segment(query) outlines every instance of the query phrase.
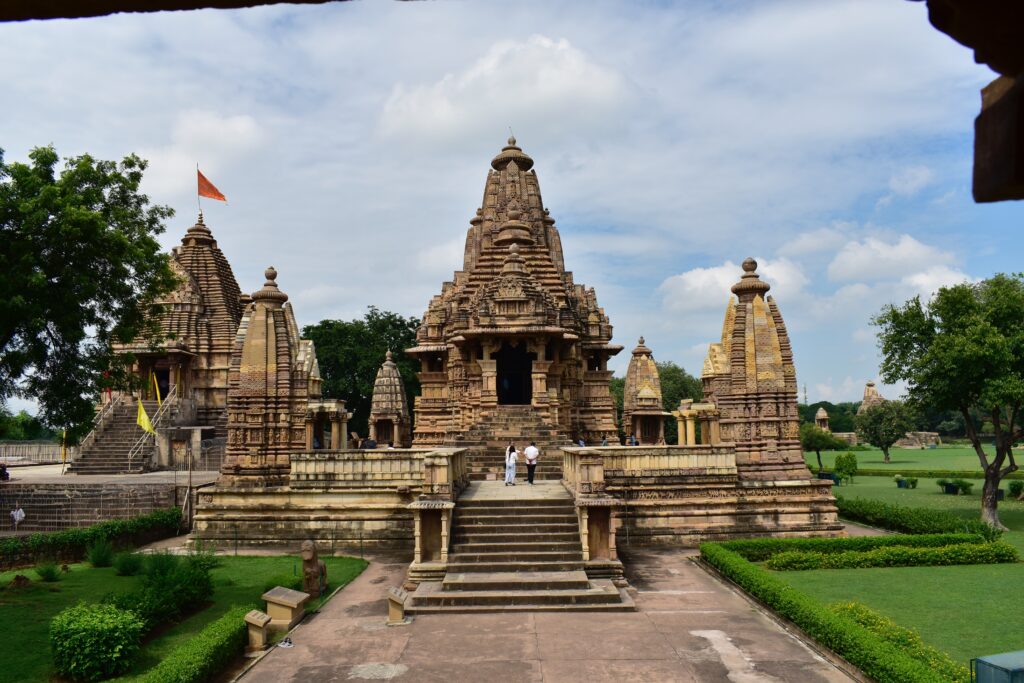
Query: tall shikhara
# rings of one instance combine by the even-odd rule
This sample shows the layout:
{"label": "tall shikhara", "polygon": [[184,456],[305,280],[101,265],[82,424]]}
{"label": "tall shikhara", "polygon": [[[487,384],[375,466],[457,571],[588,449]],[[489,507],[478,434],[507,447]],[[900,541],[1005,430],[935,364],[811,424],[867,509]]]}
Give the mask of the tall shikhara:
{"label": "tall shikhara", "polygon": [[702,375],[705,399],[716,406],[720,414],[721,439],[736,444],[736,463],[741,479],[776,480],[808,479],[810,475],[803,458],[799,437],[799,418],[797,408],[797,384],[792,352],[786,328],[774,298],[766,296],[771,286],[758,277],[756,260],[749,258],[742,263],[743,275],[731,290],[736,296],[727,306],[720,343],[711,343],[704,365]]}
{"label": "tall shikhara", "polygon": [[614,409],[609,390],[608,359],[623,347],[611,344],[612,328],[592,289],[573,282],[572,273],[565,271],[561,242],[555,223],[544,207],[532,159],[512,139],[492,161],[485,186],[482,206],[471,221],[465,243],[464,266],[430,303],[417,334],[417,346],[406,351],[421,360],[421,395],[415,399],[415,445],[432,445],[455,441],[475,426],[501,412],[502,406],[531,406],[530,415],[564,433],[596,439],[616,436]]}

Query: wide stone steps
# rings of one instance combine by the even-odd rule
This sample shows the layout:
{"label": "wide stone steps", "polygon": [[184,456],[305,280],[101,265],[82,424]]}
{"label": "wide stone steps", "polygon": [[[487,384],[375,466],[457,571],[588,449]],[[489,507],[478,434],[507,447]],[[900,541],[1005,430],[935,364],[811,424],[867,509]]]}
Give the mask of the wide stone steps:
{"label": "wide stone steps", "polygon": [[442,591],[520,590],[575,590],[588,588],[590,583],[584,571],[565,571],[563,572],[526,572],[458,573],[449,572],[442,583]]}
{"label": "wide stone steps", "polygon": [[[457,542],[452,545],[452,553],[461,556],[475,553],[528,552],[539,552],[550,551],[567,552],[578,551],[579,547],[578,539],[554,542],[547,540],[520,542],[487,542],[475,541]],[[523,540],[520,535],[519,540]]]}
{"label": "wide stone steps", "polygon": [[525,561],[518,560],[483,562],[478,560],[463,562],[449,556],[448,571],[453,571],[458,573],[483,572],[552,572],[582,570],[584,566],[583,560]]}
{"label": "wide stone steps", "polygon": [[[520,532],[501,532],[495,533],[488,529],[478,532],[470,530],[460,531],[453,535],[453,541],[455,545],[472,544],[481,548],[496,545],[505,545],[524,541],[524,534]],[[564,543],[579,543],[578,525],[573,524],[571,529],[567,528],[563,531],[549,531],[545,533],[543,543],[560,546]]]}
{"label": "wide stone steps", "polygon": [[595,604],[607,605],[620,603],[619,590],[606,580],[603,585],[577,589],[506,590],[456,591],[438,591],[417,597],[417,604],[424,606],[447,606],[454,607],[470,605],[477,606],[558,605]]}
{"label": "wide stone steps", "polygon": [[[129,464],[128,456],[132,448],[144,433],[137,423],[137,401],[129,400],[114,409],[92,443],[83,449],[79,457],[69,466],[68,473],[79,474],[106,474],[139,473],[144,471],[147,457],[140,457]],[[159,408],[157,401],[143,401],[143,405],[151,420]]]}

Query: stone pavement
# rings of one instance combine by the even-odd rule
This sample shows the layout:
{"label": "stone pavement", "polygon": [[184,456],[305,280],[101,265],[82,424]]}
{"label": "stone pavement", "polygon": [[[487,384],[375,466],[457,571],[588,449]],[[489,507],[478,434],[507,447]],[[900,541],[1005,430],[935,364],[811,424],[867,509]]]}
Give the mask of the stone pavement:
{"label": "stone pavement", "polygon": [[630,582],[638,589],[636,613],[524,613],[419,615],[407,626],[385,627],[387,587],[401,584],[407,564],[399,561],[377,560],[317,614],[310,617],[292,633],[293,649],[275,648],[241,678],[246,683],[282,683],[286,681],[351,681],[370,680],[468,682],[656,681],[789,682],[809,683],[851,680],[744,599],[690,562],[691,550],[634,551],[626,561]]}

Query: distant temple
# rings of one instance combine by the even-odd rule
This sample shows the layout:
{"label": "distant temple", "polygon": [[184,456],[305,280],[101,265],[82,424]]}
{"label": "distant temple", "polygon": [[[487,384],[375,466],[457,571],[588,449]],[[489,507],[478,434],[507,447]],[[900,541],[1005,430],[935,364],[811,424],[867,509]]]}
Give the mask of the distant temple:
{"label": "distant temple", "polygon": [[622,428],[628,437],[632,436],[641,444],[665,444],[664,421],[670,415],[663,409],[660,379],[651,349],[645,345],[644,338],[640,336],[637,346],[633,349],[624,384]]}
{"label": "distant temple", "polygon": [[819,407],[815,415],[815,425],[820,429],[826,431],[830,431],[829,420],[829,416],[824,407]]}
{"label": "distant temple", "polygon": [[386,354],[386,359],[378,371],[375,381],[371,402],[371,409],[369,417],[369,435],[381,446],[391,443],[402,448],[408,448],[411,444],[411,424],[404,384],[390,350]]}
{"label": "distant temple", "polygon": [[466,236],[463,267],[430,303],[417,334],[417,345],[405,352],[420,360],[422,395],[416,398],[414,442],[417,446],[464,443],[471,432],[487,439],[507,416],[519,420],[523,437],[549,427],[557,434],[552,443],[578,435],[593,441],[617,438],[615,411],[609,388],[608,359],[623,348],[611,343],[612,327],[592,289],[576,283],[564,265],[560,235],[543,204],[533,160],[511,139],[493,160],[485,184],[482,207],[477,211]]}
{"label": "distant temple", "polygon": [[856,414],[860,415],[869,408],[884,403],[886,399],[880,394],[876,387],[875,382],[869,380],[865,386],[862,401],[857,410]]}

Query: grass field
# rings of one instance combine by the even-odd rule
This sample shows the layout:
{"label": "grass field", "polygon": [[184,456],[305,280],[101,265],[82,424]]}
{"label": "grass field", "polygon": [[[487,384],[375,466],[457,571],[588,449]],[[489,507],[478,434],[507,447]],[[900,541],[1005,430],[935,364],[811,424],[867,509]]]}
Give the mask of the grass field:
{"label": "grass field", "polygon": [[[48,639],[49,622],[57,613],[81,600],[93,602],[110,593],[128,592],[138,587],[140,579],[136,577],[118,577],[112,568],[96,568],[83,564],[71,565],[71,572],[55,583],[39,582],[33,570],[0,573],[0,586],[6,586],[17,572],[24,574],[34,581],[33,586],[25,590],[0,590],[0,622],[6,626],[4,653],[0,670],[0,682],[48,681],[54,676]],[[301,560],[295,556],[267,557],[223,556],[221,565],[212,572],[215,589],[211,604],[173,627],[163,631],[146,643],[131,672],[118,680],[131,681],[156,664],[172,650],[187,641],[209,623],[221,616],[233,605],[258,604],[265,582],[275,577],[301,571]],[[345,557],[322,557],[326,563],[332,590],[349,582],[366,567],[365,560]],[[319,601],[309,608],[316,609]]]}
{"label": "grass field", "polygon": [[[1024,649],[1024,610],[1020,609],[1019,587],[1024,581],[1024,564],[829,570],[781,573],[792,585],[826,603],[851,600],[860,602],[906,626],[917,630],[927,642],[966,663],[971,657]],[[837,494],[850,498],[860,497],[911,506],[941,509],[976,520],[980,514],[980,481],[971,496],[951,496],[940,493],[934,479],[920,479],[917,489],[899,489],[888,477],[858,477],[853,484],[835,488]],[[1024,503],[1007,499],[999,504],[1001,521],[1011,530],[1002,537],[1024,555]]]}
{"label": "grass field", "polygon": [[[860,469],[881,469],[890,470],[895,474],[906,474],[913,471],[942,470],[971,471],[981,472],[982,469],[974,449],[968,446],[941,446],[935,449],[906,449],[894,448],[890,449],[891,463],[886,464],[881,450],[875,449],[855,452]],[[835,456],[842,451],[822,451],[822,461],[826,468],[832,468]],[[817,466],[816,454],[812,451],[803,453],[807,464]],[[986,450],[990,455],[994,455],[994,450],[986,445]]]}

